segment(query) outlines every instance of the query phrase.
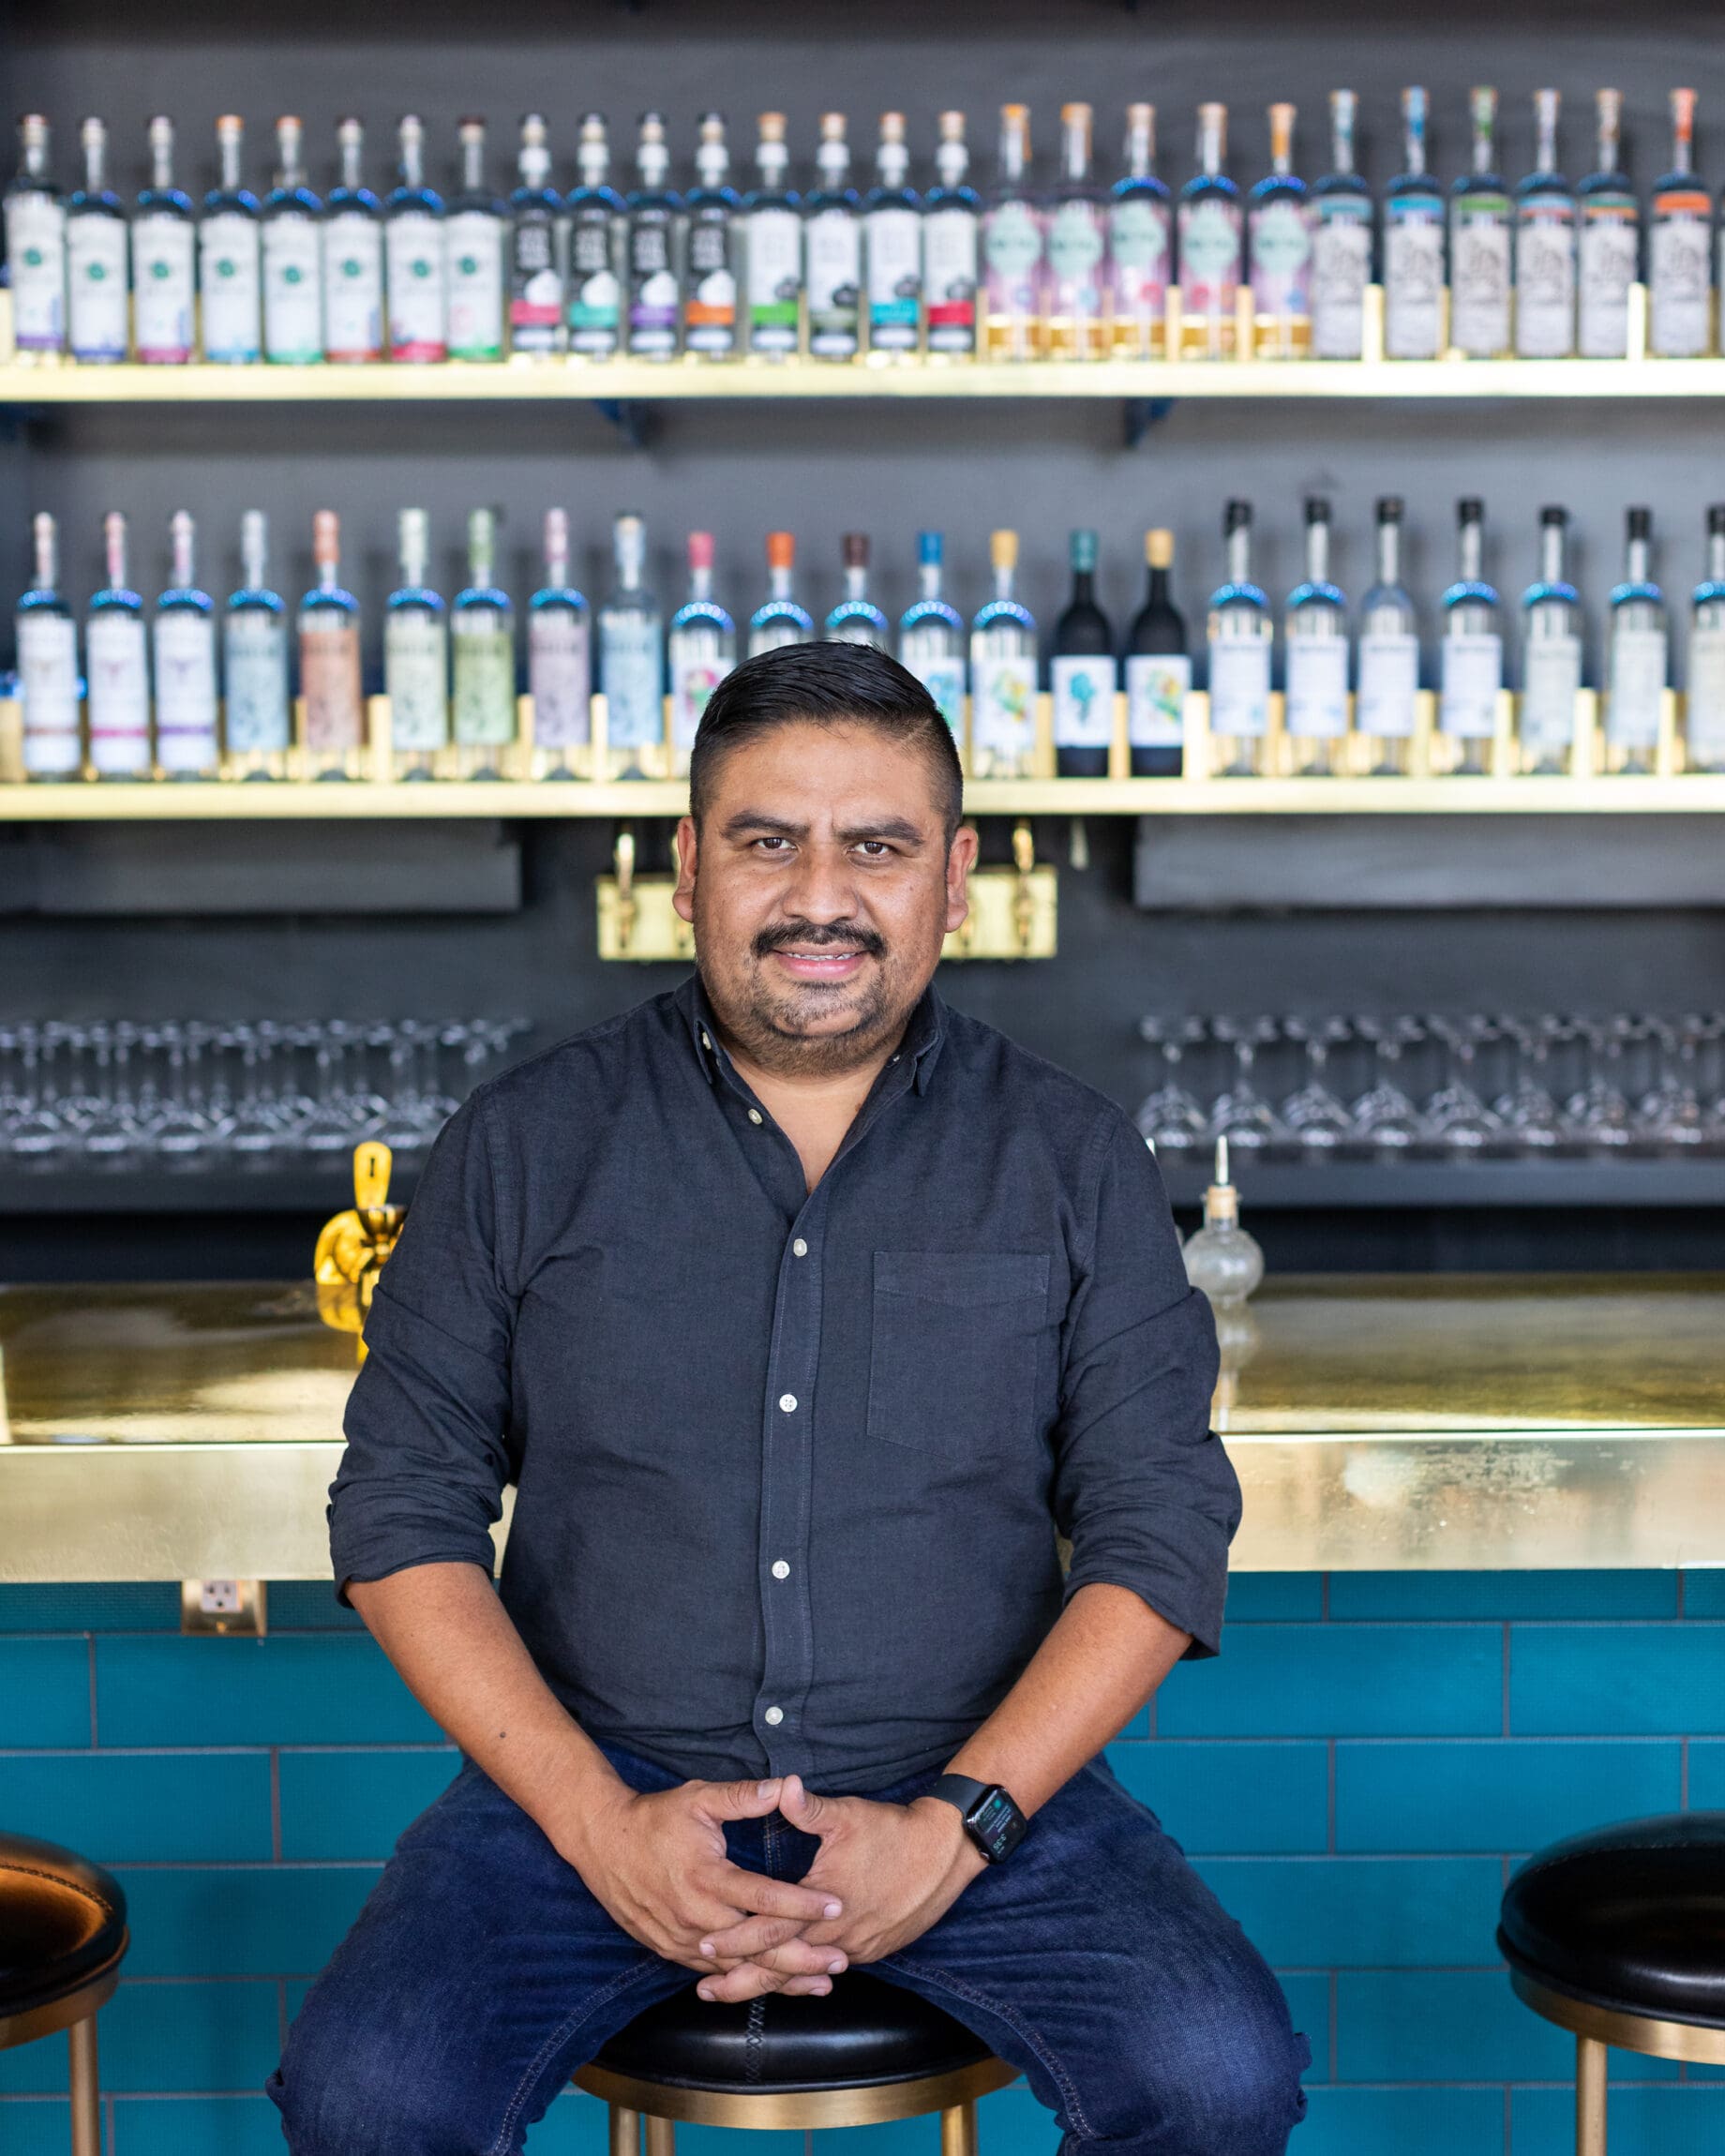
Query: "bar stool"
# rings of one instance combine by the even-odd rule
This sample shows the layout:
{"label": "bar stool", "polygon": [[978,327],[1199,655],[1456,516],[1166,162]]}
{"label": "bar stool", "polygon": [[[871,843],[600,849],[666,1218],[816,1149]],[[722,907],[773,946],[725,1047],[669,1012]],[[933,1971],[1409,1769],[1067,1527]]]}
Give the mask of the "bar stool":
{"label": "bar stool", "polygon": [[1607,2066],[1610,2046],[1692,2063],[1725,2065],[1725,1811],[1655,1817],[1599,1829],[1555,1844],[1536,1855],[1510,1883],[1503,1898],[1498,1941],[1518,1995],[1537,2013],[1577,2035],[1576,2156],[1605,2156]]}
{"label": "bar stool", "polygon": [[812,2129],[867,2124],[941,2112],[941,2156],[977,2156],[975,2101],[1015,2079],[1017,2073],[952,2016],[905,1989],[858,1970],[840,1976],[827,1997],[769,1995],[742,2004],[707,2003],[690,1987],[642,2012],[574,2075],[575,2084],[608,2104],[610,2156],[638,2156],[645,2119],[645,2156],[673,2156],[676,2121],[758,2129]]}
{"label": "bar stool", "polygon": [[98,2156],[101,2144],[95,2014],[113,1992],[128,1944],[124,1891],[109,1873],[54,1844],[0,1833],[0,2051],[67,2029],[70,2055],[72,2156]]}

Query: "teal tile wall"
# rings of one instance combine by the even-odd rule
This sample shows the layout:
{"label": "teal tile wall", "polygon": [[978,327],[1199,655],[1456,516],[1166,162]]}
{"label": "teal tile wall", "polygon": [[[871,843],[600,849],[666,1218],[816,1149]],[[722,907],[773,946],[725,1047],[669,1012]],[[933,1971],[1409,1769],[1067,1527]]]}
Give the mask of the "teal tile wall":
{"label": "teal tile wall", "polygon": [[[1244,1576],[1233,1583],[1222,1657],[1177,1669],[1155,1707],[1108,1749],[1120,1780],[1160,1816],[1274,1963],[1313,2051],[1311,2118],[1293,2146],[1305,2156],[1567,2156],[1571,2130],[1570,2044],[1514,2000],[1492,1945],[1498,1897],[1513,1862],[1552,1838],[1593,1823],[1660,1809],[1725,1807],[1725,1572]],[[109,2156],[271,2156],[283,2146],[261,2086],[308,1983],[364,1899],[396,1835],[453,1774],[456,1758],[325,1585],[275,1585],[264,1642],[180,1639],[172,1587],[0,1588],[0,1826],[68,1841],[119,1871],[130,1898],[135,1943],[126,1982],[100,2019]],[[1725,2078],[1620,2054],[1613,2058],[1612,2156],[1715,2156],[1725,2145]],[[68,2142],[63,2040],[0,2052],[0,2149],[8,2156],[63,2156]],[[935,2120],[813,2137],[682,2132],[682,2156],[939,2156]],[[982,2104],[983,2156],[1056,2156],[1053,2124],[1020,2083]],[[571,2091],[529,2139],[537,2156],[606,2156],[602,2107]]]}

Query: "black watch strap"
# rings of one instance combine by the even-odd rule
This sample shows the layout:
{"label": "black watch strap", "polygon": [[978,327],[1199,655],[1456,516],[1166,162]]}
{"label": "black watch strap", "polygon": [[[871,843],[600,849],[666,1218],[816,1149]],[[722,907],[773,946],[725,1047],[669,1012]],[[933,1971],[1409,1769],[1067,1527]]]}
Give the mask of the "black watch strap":
{"label": "black watch strap", "polygon": [[938,1778],[927,1793],[956,1806],[969,1839],[990,1864],[1001,1863],[1017,1847],[1028,1825],[1011,1794],[1001,1787],[951,1772]]}
{"label": "black watch strap", "polygon": [[927,1793],[952,1804],[963,1814],[968,1814],[991,1785],[963,1774],[948,1773],[938,1778]]}

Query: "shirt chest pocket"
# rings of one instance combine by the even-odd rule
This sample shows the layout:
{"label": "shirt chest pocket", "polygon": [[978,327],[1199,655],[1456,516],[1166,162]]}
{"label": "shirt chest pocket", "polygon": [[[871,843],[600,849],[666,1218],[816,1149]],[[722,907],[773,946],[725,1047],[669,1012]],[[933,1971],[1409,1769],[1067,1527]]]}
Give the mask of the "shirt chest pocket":
{"label": "shirt chest pocket", "polygon": [[872,1332],[867,1422],[868,1436],[896,1445],[971,1457],[1024,1445],[1034,1431],[1039,1350],[1047,1326],[1048,1258],[1045,1254],[876,1251],[874,1258]]}

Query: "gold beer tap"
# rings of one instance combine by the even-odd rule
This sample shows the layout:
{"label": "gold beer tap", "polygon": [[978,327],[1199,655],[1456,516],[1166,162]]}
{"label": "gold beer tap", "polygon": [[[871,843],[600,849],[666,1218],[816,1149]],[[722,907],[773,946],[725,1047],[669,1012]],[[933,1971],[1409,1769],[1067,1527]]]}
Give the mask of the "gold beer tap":
{"label": "gold beer tap", "polygon": [[[393,1160],[391,1149],[380,1141],[370,1141],[356,1146],[353,1157],[354,1207],[333,1216],[319,1235],[314,1259],[314,1277],[320,1318],[330,1327],[361,1336],[378,1276],[395,1246],[406,1217],[406,1206],[387,1204]],[[363,1336],[356,1339],[358,1359],[363,1362],[366,1353]]]}
{"label": "gold beer tap", "polygon": [[1013,860],[1016,872],[1012,908],[1013,928],[1020,950],[1028,953],[1031,947],[1035,917],[1035,902],[1031,881],[1035,862],[1032,827],[1027,818],[1015,823],[1012,838]]}
{"label": "gold beer tap", "polygon": [[614,852],[617,889],[616,906],[617,936],[620,951],[627,952],[631,947],[638,912],[634,888],[635,841],[633,830],[624,829],[617,837]]}

